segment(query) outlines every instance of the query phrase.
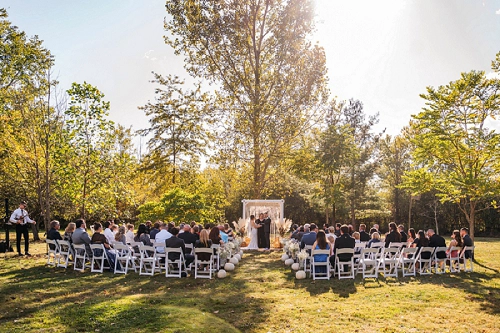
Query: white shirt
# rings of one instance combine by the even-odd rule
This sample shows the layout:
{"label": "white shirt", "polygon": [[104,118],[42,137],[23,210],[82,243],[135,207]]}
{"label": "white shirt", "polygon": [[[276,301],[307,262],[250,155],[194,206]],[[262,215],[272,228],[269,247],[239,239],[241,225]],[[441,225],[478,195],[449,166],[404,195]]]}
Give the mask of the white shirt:
{"label": "white shirt", "polygon": [[125,235],[126,237],[126,242],[129,244],[133,242],[134,242],[134,233],[130,230],[128,230]]}
{"label": "white shirt", "polygon": [[[165,229],[163,229],[155,235],[155,242],[161,243],[165,243],[165,239],[166,240],[172,237],[172,234]],[[157,250],[157,252],[162,253],[164,253],[164,248],[162,247],[158,247]]]}
{"label": "white shirt", "polygon": [[9,222],[16,225],[18,220],[23,218],[23,222],[19,224],[21,225],[24,225],[28,223],[33,223],[34,221],[29,218],[28,213],[26,210],[19,208],[12,213]]}
{"label": "white shirt", "polygon": [[114,243],[112,242],[115,242],[115,236],[111,229],[110,228],[106,228],[103,233],[105,236],[107,240],[110,245]]}

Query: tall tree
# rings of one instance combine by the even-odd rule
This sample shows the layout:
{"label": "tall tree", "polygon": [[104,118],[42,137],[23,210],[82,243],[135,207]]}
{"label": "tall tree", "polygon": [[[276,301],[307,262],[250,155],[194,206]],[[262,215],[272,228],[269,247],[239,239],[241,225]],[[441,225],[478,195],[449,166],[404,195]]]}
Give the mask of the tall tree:
{"label": "tall tree", "polygon": [[110,103],[104,100],[104,94],[95,87],[85,82],[83,84],[73,83],[68,92],[70,98],[69,107],[65,112],[66,116],[66,127],[70,137],[72,148],[69,152],[69,167],[68,172],[73,175],[73,179],[67,184],[69,188],[73,188],[73,195],[80,209],[80,216],[86,218],[89,210],[95,211],[97,206],[107,205],[107,202],[100,203],[98,192],[106,188],[113,171],[109,166],[112,162],[110,153],[115,142],[113,134],[114,123],[107,119]]}
{"label": "tall tree", "polygon": [[324,49],[310,42],[309,38],[314,30],[313,16],[314,12],[312,0],[174,0],[167,2],[166,8],[169,15],[165,27],[169,34],[165,38],[168,45],[172,46],[177,54],[185,56],[185,68],[191,75],[204,78],[216,84],[217,107],[221,111],[225,131],[219,135],[225,149],[229,148],[232,154],[252,165],[252,197],[261,198],[268,179],[268,171],[291,147],[298,137],[306,133],[321,114],[321,104],[326,98],[326,70]]}
{"label": "tall tree", "polygon": [[[500,134],[486,125],[494,122],[500,111],[500,79],[487,77],[484,71],[473,71],[462,73],[460,79],[443,86],[427,88],[427,94],[422,94],[427,106],[417,115],[413,117],[415,121],[411,124],[416,134],[410,138],[415,147],[413,154],[414,161],[419,168],[406,174],[403,185],[418,194],[434,189],[443,202],[451,202],[456,203],[468,221],[471,235],[474,235],[476,216],[480,203],[491,201],[494,195],[498,195],[500,188],[498,173],[500,169]],[[498,72],[498,54],[497,60],[493,62],[493,69]]]}
{"label": "tall tree", "polygon": [[[175,184],[179,166],[185,163],[199,160],[200,155],[204,155],[211,134],[207,125],[213,121],[209,111],[207,94],[201,92],[200,84],[195,85],[194,90],[183,90],[184,81],[175,76],[164,77],[159,74],[153,73],[155,78],[152,82],[161,86],[154,91],[157,97],[154,103],[148,102],[144,107],[140,107],[150,118],[150,127],[139,132],[143,135],[153,134],[148,143],[149,152],[145,157],[145,169],[162,171],[162,166],[171,166],[171,183]],[[158,179],[158,173],[154,172],[154,177]]]}

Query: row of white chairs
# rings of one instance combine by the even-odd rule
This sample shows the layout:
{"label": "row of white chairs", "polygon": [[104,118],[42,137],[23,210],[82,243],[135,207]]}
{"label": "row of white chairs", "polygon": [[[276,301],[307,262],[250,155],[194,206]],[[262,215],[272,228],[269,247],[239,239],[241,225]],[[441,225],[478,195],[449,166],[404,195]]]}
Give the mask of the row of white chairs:
{"label": "row of white chairs", "polygon": [[[303,263],[305,270],[313,279],[330,279],[330,275],[337,275],[338,279],[350,278],[354,279],[357,274],[362,274],[363,279],[368,278],[377,278],[381,272],[385,277],[398,277],[400,270],[403,277],[421,275],[426,275],[434,273],[439,274],[446,273],[446,267],[450,273],[457,273],[461,271],[472,272],[474,268],[473,261],[474,246],[458,247],[451,247],[449,252],[447,247],[432,247],[410,248],[405,247],[403,243],[391,243],[387,249],[383,243],[376,243],[376,246],[368,248],[364,246],[353,249],[349,248],[337,249],[335,256],[335,269],[332,268],[329,259],[325,262],[318,262],[314,261],[314,255],[329,255],[330,250],[316,250],[306,246],[306,250],[310,250],[310,256]],[[316,272],[316,267],[324,267],[322,273]],[[347,262],[341,259],[347,257],[351,257]]]}
{"label": "row of white chairs", "polygon": [[[195,261],[187,268],[184,254],[181,248],[166,248],[164,243],[153,243],[153,246],[147,246],[140,242],[134,242],[127,245],[114,241],[112,250],[115,255],[114,274],[126,274],[131,271],[137,272],[141,275],[153,275],[164,271],[166,277],[182,277],[183,273],[187,274],[188,269],[193,269],[195,278],[207,278],[211,279],[213,274],[220,269],[220,258],[217,252],[219,245],[214,245],[210,248],[193,248],[192,244],[186,244],[186,249],[195,256]],[[61,240],[46,240],[48,248],[47,259],[47,265],[67,268],[69,264],[73,265],[74,270],[83,271],[88,268],[93,272],[102,272],[106,269],[110,269],[108,256],[103,244],[90,244],[91,253],[88,252],[84,244],[71,244],[67,241]],[[209,256],[209,260],[201,260],[199,255],[203,253],[205,257]],[[179,258],[175,260],[169,259],[169,253]]]}

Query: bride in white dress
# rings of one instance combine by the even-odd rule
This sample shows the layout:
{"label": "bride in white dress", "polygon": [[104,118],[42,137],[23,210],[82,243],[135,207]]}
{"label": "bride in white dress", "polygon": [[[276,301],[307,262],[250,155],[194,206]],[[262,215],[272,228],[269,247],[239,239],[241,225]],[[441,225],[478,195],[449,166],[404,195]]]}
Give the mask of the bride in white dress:
{"label": "bride in white dress", "polygon": [[255,221],[255,216],[251,214],[250,218],[249,227],[249,233],[251,241],[247,248],[247,249],[252,250],[257,250],[258,248],[258,230],[256,230],[262,226],[256,224]]}

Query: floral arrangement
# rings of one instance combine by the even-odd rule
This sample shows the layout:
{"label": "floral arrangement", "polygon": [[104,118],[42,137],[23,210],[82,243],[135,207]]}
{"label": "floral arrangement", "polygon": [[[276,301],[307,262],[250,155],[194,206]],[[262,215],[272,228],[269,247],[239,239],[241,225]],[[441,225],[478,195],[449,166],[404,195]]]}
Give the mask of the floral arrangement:
{"label": "floral arrangement", "polygon": [[229,258],[230,256],[230,250],[224,246],[220,246],[218,249],[218,254],[220,258],[220,259],[225,260]]}
{"label": "floral arrangement", "polygon": [[224,247],[231,253],[235,253],[236,245],[235,246],[234,242],[229,242],[225,244],[224,243]]}
{"label": "floral arrangement", "polygon": [[295,258],[296,253],[298,252],[300,248],[299,243],[295,241],[291,241],[288,247],[290,253],[292,258]]}
{"label": "floral arrangement", "polygon": [[283,237],[289,232],[292,225],[292,220],[288,219],[279,219],[274,221],[276,226],[276,229],[280,236]]}
{"label": "floral arrangement", "polygon": [[304,261],[305,260],[309,257],[309,255],[305,249],[301,250],[297,255],[297,256],[300,262]]}
{"label": "floral arrangement", "polygon": [[233,221],[232,223],[234,227],[234,231],[237,236],[243,237],[245,234],[246,227],[247,221],[241,218],[237,221],[239,222]]}
{"label": "floral arrangement", "polygon": [[235,247],[235,251],[234,252],[238,253],[240,251],[241,245],[243,241],[243,239],[239,237],[234,237],[233,242],[231,243],[233,243]]}

